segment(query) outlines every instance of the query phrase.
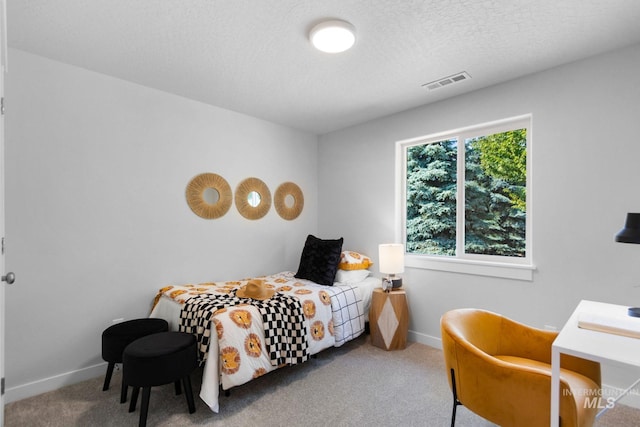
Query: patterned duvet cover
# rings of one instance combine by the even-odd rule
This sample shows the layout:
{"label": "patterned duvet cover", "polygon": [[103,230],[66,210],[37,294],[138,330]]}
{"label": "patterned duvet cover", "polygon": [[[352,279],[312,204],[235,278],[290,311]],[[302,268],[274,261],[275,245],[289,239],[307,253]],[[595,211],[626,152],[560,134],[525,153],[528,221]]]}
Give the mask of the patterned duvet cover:
{"label": "patterned duvet cover", "polygon": [[[174,330],[197,331],[185,327],[186,323],[194,326],[193,315],[208,317],[206,321],[200,323],[197,335],[202,348],[208,349],[208,354],[200,357],[204,364],[203,380],[200,396],[216,413],[219,409],[218,398],[220,384],[224,390],[243,384],[282,366],[304,361],[307,357],[333,346],[339,346],[363,333],[365,324],[365,308],[363,301],[367,296],[362,294],[372,290],[346,284],[336,284],[332,286],[323,286],[307,280],[294,278],[294,272],[284,272],[259,278],[265,280],[268,287],[275,288],[277,299],[298,301],[302,314],[302,325],[289,324],[288,328],[304,331],[305,345],[305,355],[299,354],[274,362],[274,357],[268,350],[274,346],[265,342],[265,326],[267,336],[275,332],[270,330],[272,322],[265,322],[264,309],[261,313],[260,301],[253,305],[250,299],[235,297],[235,291],[246,284],[251,279],[171,286],[160,289],[155,299],[151,317],[162,317],[167,319]],[[209,304],[214,308],[207,314],[199,300],[217,300],[234,301],[221,308],[215,304]],[[287,322],[278,324],[280,328]]]}

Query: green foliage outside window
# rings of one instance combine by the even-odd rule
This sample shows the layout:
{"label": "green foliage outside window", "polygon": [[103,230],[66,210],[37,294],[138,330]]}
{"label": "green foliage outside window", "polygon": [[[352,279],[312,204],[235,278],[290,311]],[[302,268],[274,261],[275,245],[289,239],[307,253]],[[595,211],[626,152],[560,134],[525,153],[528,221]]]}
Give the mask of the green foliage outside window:
{"label": "green foliage outside window", "polygon": [[[519,257],[525,257],[526,199],[526,128],[468,139],[464,142],[465,156],[465,175],[464,179],[465,253]],[[407,252],[422,254],[456,256],[456,228],[458,143],[455,139],[407,147],[407,210],[406,214]]]}

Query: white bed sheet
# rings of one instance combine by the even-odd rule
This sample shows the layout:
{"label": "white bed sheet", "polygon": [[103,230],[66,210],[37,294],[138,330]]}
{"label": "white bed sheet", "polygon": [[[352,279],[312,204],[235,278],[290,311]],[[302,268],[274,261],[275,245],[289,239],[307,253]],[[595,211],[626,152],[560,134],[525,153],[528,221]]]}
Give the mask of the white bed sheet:
{"label": "white bed sheet", "polygon": [[380,278],[374,277],[368,277],[362,281],[358,282],[335,282],[335,284],[344,284],[353,286],[357,288],[360,292],[360,296],[362,299],[365,312],[365,318],[368,323],[369,319],[369,311],[371,304],[372,295],[375,288],[380,287],[382,283]]}

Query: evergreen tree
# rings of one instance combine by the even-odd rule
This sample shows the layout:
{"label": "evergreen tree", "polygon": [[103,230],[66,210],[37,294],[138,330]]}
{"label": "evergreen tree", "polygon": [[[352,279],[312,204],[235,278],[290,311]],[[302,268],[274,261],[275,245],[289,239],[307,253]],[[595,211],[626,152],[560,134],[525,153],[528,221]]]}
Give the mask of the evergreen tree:
{"label": "evergreen tree", "polygon": [[407,152],[407,252],[441,255],[455,255],[456,245],[456,180],[457,152],[455,139],[410,147]]}
{"label": "evergreen tree", "polygon": [[500,240],[501,228],[493,210],[494,201],[496,196],[492,190],[492,182],[490,176],[486,175],[480,164],[480,151],[475,149],[473,145],[467,141],[465,146],[465,252],[476,254],[489,254]]}

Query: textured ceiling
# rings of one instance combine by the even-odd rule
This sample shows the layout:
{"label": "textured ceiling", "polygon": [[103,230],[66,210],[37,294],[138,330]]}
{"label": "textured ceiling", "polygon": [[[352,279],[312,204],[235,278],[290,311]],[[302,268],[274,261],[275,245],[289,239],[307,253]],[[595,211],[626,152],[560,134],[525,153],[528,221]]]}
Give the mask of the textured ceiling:
{"label": "textured ceiling", "polygon": [[[8,46],[284,125],[321,134],[617,48],[640,42],[640,0],[422,0],[7,0]],[[308,44],[308,30],[323,18],[340,18],[355,25],[358,37],[354,48],[340,55],[317,52]],[[472,79],[429,92],[421,85],[465,70]]]}

